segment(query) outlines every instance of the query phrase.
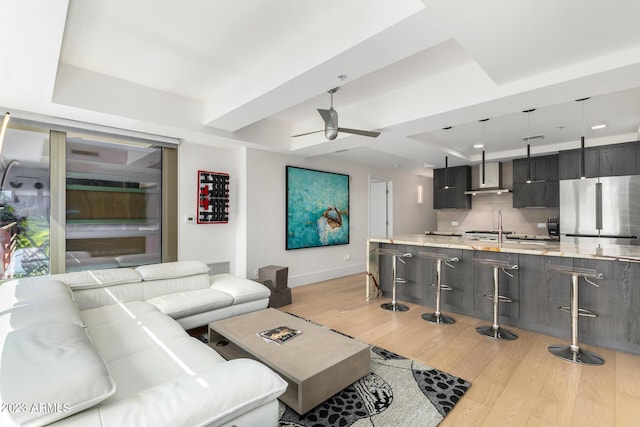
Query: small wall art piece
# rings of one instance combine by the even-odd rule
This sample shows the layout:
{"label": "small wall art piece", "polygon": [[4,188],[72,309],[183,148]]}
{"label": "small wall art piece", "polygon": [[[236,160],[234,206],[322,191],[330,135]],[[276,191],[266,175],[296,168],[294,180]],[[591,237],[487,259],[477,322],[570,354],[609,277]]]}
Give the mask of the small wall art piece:
{"label": "small wall art piece", "polygon": [[349,244],[349,175],[314,170],[290,166],[286,166],[286,250],[294,249]]}
{"label": "small wall art piece", "polygon": [[228,223],[229,215],[229,174],[225,173],[198,170],[198,207],[197,224],[204,224]]}

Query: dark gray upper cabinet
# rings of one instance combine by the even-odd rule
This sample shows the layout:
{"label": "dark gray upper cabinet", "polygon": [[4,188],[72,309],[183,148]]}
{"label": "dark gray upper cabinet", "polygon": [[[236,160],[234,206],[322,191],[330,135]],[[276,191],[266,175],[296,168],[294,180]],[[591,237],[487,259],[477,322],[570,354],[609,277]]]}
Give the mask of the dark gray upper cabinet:
{"label": "dark gray upper cabinet", "polygon": [[[594,147],[585,148],[585,177],[590,178],[602,176],[640,175],[640,141]],[[580,166],[581,160],[580,149],[574,149],[560,152],[559,171],[560,169],[560,179],[573,179],[580,178]]]}
{"label": "dark gray upper cabinet", "polygon": [[527,183],[528,177],[528,169],[529,161],[526,159],[514,159],[513,164],[513,208],[538,207],[559,207],[559,155],[547,155],[545,156],[532,157],[530,160],[530,178],[532,182]]}
{"label": "dark gray upper cabinet", "polygon": [[[471,188],[471,166],[458,166],[445,169],[434,169],[434,209],[456,208],[459,209],[471,209],[471,196],[463,194]],[[448,180],[448,188],[445,189]]]}

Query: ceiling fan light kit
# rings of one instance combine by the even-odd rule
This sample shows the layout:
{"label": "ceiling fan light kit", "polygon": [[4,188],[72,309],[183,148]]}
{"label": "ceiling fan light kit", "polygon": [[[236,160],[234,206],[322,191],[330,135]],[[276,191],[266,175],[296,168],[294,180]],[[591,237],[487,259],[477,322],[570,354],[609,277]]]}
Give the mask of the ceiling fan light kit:
{"label": "ceiling fan light kit", "polygon": [[370,137],[376,137],[380,135],[380,132],[370,131],[348,128],[342,128],[338,126],[338,113],[333,107],[333,94],[339,90],[338,86],[328,91],[329,95],[330,93],[331,104],[329,109],[316,109],[325,123],[325,127],[323,131],[316,131],[295,135],[292,137],[297,137],[325,131],[324,132],[325,136],[328,140],[335,140],[339,133],[346,133]]}

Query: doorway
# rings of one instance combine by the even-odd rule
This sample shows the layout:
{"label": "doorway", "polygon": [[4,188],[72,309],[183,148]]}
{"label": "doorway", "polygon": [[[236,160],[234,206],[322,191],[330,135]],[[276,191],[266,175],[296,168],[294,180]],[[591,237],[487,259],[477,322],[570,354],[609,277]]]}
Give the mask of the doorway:
{"label": "doorway", "polygon": [[370,176],[369,219],[369,237],[374,238],[387,238],[393,236],[393,181],[389,179],[381,177]]}

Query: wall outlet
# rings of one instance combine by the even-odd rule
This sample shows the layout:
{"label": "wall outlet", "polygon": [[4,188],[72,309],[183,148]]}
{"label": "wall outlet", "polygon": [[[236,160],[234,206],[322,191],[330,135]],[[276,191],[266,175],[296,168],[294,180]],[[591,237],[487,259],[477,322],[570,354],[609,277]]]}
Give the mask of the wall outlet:
{"label": "wall outlet", "polygon": [[537,228],[546,228],[546,223],[537,223]]}
{"label": "wall outlet", "polygon": [[457,226],[459,225],[458,221],[452,221],[451,224],[453,226]]}
{"label": "wall outlet", "polygon": [[255,278],[257,278],[259,274],[258,271],[257,267],[255,270],[254,268],[254,274],[253,274]]}

